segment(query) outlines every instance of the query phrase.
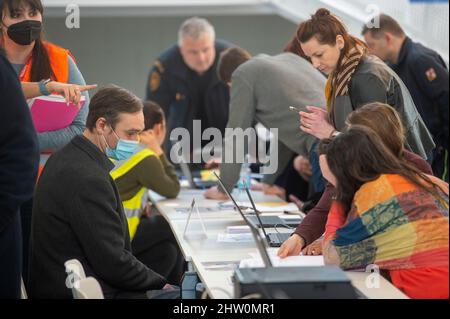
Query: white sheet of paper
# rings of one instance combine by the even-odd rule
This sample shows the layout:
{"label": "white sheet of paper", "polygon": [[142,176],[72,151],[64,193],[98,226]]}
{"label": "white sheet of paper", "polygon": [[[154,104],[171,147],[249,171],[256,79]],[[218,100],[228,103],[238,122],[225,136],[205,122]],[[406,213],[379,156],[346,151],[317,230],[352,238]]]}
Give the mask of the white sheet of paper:
{"label": "white sheet of paper", "polygon": [[227,229],[227,233],[230,234],[246,234],[251,233],[250,227],[245,225],[243,226],[228,226]]}
{"label": "white sheet of paper", "polygon": [[[293,203],[288,203],[280,205],[276,204],[270,205],[271,204],[264,205],[264,203],[261,204],[255,203],[256,209],[263,213],[278,212],[285,212],[283,211],[292,212],[298,212],[298,207]],[[250,208],[252,207],[250,202],[246,201],[237,201],[237,203],[240,207],[244,207],[248,208],[252,211],[254,211]],[[227,201],[220,204],[223,206],[228,207],[234,207],[233,203],[231,201]],[[245,209],[243,213],[246,213]]]}
{"label": "white sheet of paper", "polygon": [[[292,256],[282,259],[277,256],[277,249],[270,249],[269,252],[270,258],[272,262],[275,267],[316,267],[325,266],[323,256],[302,256],[304,255],[296,256]],[[239,267],[242,268],[256,268],[264,266],[262,259],[258,253],[251,253],[250,256],[252,258],[242,260]]]}
{"label": "white sheet of paper", "polygon": [[231,243],[235,243],[242,242],[242,243],[253,242],[254,240],[251,233],[244,233],[240,234],[218,234],[217,242]]}

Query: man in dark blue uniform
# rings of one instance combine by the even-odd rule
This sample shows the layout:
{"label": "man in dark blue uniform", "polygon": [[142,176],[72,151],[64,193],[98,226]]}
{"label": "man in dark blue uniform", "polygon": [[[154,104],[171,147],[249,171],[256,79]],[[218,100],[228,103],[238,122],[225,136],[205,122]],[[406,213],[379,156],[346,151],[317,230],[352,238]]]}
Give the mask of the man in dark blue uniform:
{"label": "man in dark blue uniform", "polygon": [[[146,99],[154,101],[161,105],[167,115],[168,137],[170,139],[170,132],[174,129],[180,127],[186,128],[191,135],[191,142],[193,137],[193,120],[201,120],[202,130],[212,127],[220,130],[223,134],[228,120],[229,100],[229,88],[218,80],[216,68],[220,53],[231,46],[228,42],[215,39],[215,30],[207,20],[194,17],[185,21],[180,28],[178,38],[178,43],[167,49],[156,61],[149,74]],[[169,150],[169,141],[166,141],[165,148]],[[208,141],[203,141],[204,145]]]}
{"label": "man in dark blue uniform", "polygon": [[413,42],[405,33],[397,21],[386,15],[382,14],[374,19],[379,22],[379,28],[364,27],[363,34],[371,52],[390,64],[393,69],[400,77],[408,88],[412,96],[418,110],[431,133],[437,146],[431,158],[434,174],[448,182],[449,109],[449,73],[445,62],[438,53],[418,43]]}

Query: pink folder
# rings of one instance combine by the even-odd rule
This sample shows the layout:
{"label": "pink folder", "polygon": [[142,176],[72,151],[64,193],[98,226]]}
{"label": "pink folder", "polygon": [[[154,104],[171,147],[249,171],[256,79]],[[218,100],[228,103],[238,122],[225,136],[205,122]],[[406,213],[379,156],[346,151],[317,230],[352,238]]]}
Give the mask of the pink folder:
{"label": "pink folder", "polygon": [[85,103],[85,98],[83,95],[80,102],[81,107],[79,109],[74,103],[67,104],[64,98],[65,97],[53,95],[51,96],[44,96],[33,99],[30,101],[31,109],[30,109],[33,121],[36,129],[39,133],[59,130],[70,126],[76,116]]}

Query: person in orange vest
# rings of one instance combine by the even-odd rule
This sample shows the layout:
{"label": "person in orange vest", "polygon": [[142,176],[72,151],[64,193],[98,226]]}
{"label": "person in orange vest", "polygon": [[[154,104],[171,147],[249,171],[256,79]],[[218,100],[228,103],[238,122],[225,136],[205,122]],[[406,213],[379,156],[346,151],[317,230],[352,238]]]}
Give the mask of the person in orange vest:
{"label": "person in orange vest", "polygon": [[[0,46],[19,77],[26,97],[31,97],[61,93],[69,100],[73,102],[79,102],[81,94],[85,96],[86,102],[73,121],[68,127],[55,131],[38,133],[39,148],[41,155],[41,169],[51,153],[63,147],[75,136],[83,133],[88,112],[89,98],[83,77],[69,51],[43,40],[42,24],[44,8],[40,0],[5,0],[0,2]],[[28,252],[28,245],[31,223],[32,199],[21,206],[21,213],[23,233],[24,269],[23,273],[25,281],[27,276]]]}

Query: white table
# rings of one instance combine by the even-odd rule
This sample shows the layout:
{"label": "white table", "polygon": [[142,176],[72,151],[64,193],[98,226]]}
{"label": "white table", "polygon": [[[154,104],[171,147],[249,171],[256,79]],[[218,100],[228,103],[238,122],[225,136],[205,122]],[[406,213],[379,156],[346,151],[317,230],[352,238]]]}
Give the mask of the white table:
{"label": "white table", "polygon": [[[205,200],[202,191],[196,190],[183,189],[178,199],[170,200],[165,200],[153,193],[149,195],[159,211],[167,220],[183,253],[185,258],[195,270],[211,298],[234,298],[233,284],[231,280],[234,270],[222,264],[226,263],[237,264],[240,260],[250,258],[249,254],[257,252],[255,242],[222,243],[217,241],[218,234],[225,233],[228,226],[244,225],[244,222],[238,212],[222,210],[218,212],[202,212],[202,218],[206,231],[206,235],[203,231],[202,225],[196,214],[192,214],[186,235],[184,234],[188,213],[179,213],[176,209],[189,207],[194,197],[199,207],[217,208],[219,201]],[[366,279],[371,274],[360,272],[347,272],[352,284],[369,298],[374,299],[403,299],[407,297],[380,275],[379,288],[367,288]],[[279,198],[272,196],[266,196],[259,192],[251,192],[256,202],[282,202]],[[217,263],[217,268],[211,267],[211,263]],[[243,201],[245,197],[241,197]]]}

